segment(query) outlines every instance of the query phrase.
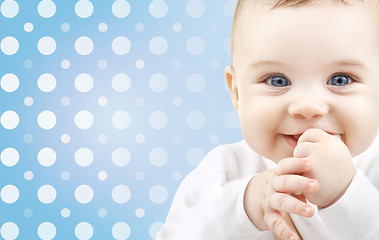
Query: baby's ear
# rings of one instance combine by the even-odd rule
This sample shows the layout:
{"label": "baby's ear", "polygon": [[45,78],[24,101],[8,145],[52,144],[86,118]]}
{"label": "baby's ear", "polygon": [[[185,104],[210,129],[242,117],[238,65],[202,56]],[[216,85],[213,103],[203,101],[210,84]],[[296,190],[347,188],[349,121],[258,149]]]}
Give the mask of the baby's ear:
{"label": "baby's ear", "polygon": [[226,67],[225,72],[225,78],[227,86],[231,96],[233,105],[236,112],[239,113],[239,99],[238,86],[235,73],[233,67],[229,65],[229,66]]}

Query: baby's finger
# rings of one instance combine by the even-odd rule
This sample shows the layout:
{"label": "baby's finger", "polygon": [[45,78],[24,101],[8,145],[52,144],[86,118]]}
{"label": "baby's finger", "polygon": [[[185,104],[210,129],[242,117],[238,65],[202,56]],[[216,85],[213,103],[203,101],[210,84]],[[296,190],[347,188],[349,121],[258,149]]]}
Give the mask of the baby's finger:
{"label": "baby's finger", "polygon": [[298,195],[306,193],[312,193],[318,191],[319,185],[317,181],[303,176],[297,175],[279,175],[281,176],[277,176],[273,177],[272,181],[272,185],[273,189],[277,192],[286,193],[295,193]]}
{"label": "baby's finger", "polygon": [[276,210],[278,211],[291,213],[306,217],[310,217],[313,216],[315,211],[314,208],[303,202],[294,197],[291,196],[287,194],[279,193],[273,193],[269,198],[269,203],[271,208]]}
{"label": "baby's finger", "polygon": [[327,134],[326,132],[320,129],[315,128],[312,128],[307,130],[300,136],[300,138],[298,139],[298,143],[305,142],[309,142],[316,143],[318,142],[326,136],[324,135],[328,135]]}
{"label": "baby's finger", "polygon": [[298,174],[307,172],[311,171],[311,163],[310,161],[306,159],[296,158],[285,158],[280,161],[275,169],[275,173],[278,175],[293,174]]}
{"label": "baby's finger", "polygon": [[274,234],[280,237],[280,239],[296,240],[298,239],[296,233],[293,232],[287,224],[282,216],[281,217],[278,213],[272,212],[265,215],[264,220],[267,225]]}

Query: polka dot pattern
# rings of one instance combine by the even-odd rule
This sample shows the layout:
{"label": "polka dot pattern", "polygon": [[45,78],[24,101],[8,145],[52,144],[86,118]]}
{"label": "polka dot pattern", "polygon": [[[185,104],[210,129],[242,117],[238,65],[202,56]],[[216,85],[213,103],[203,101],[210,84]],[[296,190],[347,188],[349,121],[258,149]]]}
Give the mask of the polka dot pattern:
{"label": "polka dot pattern", "polygon": [[0,129],[3,141],[0,150],[0,164],[3,168],[5,181],[0,186],[0,198],[5,212],[12,212],[12,216],[0,213],[0,234],[2,239],[24,239],[26,235],[34,239],[153,239],[162,226],[178,185],[190,171],[197,166],[209,150],[220,144],[241,140],[238,115],[233,109],[223,76],[224,67],[230,63],[230,29],[236,0],[209,1],[201,0],[175,1],[160,0],[142,1],[118,0],[103,1],[83,0],[68,1],[46,0],[31,1],[3,0],[0,4],[0,13],[4,27],[0,41],[0,53],[4,67],[0,75]]}

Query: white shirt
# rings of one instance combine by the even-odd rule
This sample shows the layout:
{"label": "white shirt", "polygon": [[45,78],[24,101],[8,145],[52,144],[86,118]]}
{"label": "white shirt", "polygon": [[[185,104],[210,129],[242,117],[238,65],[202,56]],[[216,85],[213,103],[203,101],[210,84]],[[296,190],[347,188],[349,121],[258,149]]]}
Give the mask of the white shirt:
{"label": "white shirt", "polygon": [[[249,220],[244,210],[243,203],[244,193],[248,183],[253,176],[276,166],[275,162],[260,156],[252,150],[244,141],[236,143],[219,146],[209,152],[199,166],[184,179],[177,191],[165,223],[157,235],[156,240],[253,240],[257,239],[270,240],[276,239],[271,231],[260,231]],[[379,240],[379,151],[378,144],[373,144],[370,148],[360,155],[353,158],[357,171],[350,186],[341,199],[331,206],[321,210],[316,210],[315,216],[308,218],[291,214],[292,220],[303,240]]]}

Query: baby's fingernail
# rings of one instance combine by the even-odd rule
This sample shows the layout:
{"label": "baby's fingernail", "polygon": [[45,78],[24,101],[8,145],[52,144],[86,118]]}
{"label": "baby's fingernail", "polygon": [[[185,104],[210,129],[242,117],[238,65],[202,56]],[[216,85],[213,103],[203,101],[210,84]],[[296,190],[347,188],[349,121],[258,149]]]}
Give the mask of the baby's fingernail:
{"label": "baby's fingernail", "polygon": [[306,215],[309,215],[311,213],[312,209],[312,207],[308,207],[310,206],[306,207],[304,211]]}
{"label": "baby's fingernail", "polygon": [[310,162],[306,161],[308,162],[305,162],[305,167],[306,169],[310,169],[311,165]]}
{"label": "baby's fingernail", "polygon": [[312,191],[315,189],[316,184],[313,182],[312,182],[308,184],[308,188],[311,192]]}
{"label": "baby's fingernail", "polygon": [[292,236],[291,235],[290,240],[296,240],[298,238],[296,236]]}

